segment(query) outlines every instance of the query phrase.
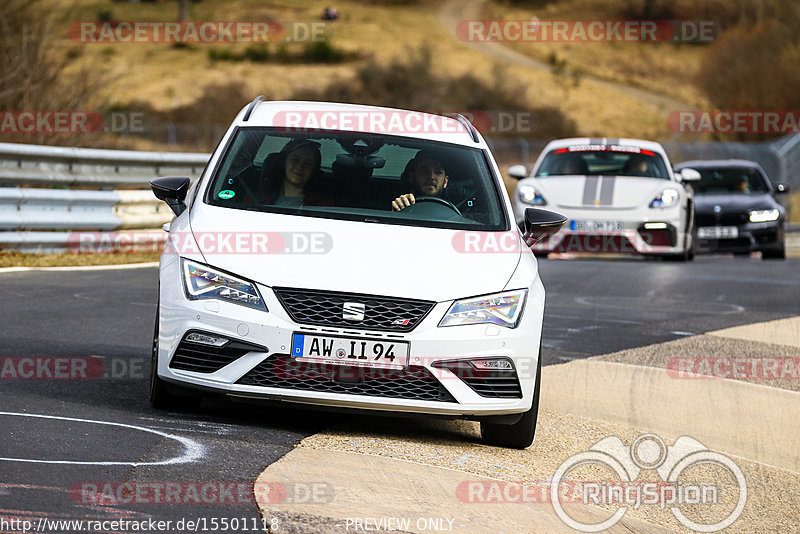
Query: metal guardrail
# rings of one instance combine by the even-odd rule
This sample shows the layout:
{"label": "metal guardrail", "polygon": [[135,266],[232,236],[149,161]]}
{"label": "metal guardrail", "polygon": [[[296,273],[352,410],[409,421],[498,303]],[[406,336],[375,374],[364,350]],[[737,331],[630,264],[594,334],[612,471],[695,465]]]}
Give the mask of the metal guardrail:
{"label": "metal guardrail", "polygon": [[16,250],[26,252],[58,252],[67,250],[75,238],[75,231],[105,231],[157,229],[174,216],[166,204],[157,200],[149,190],[148,181],[156,177],[174,175],[198,178],[209,158],[210,154],[152,152],[56,147],[6,143],[0,143],[0,250]]}
{"label": "metal guardrail", "polygon": [[100,189],[110,189],[115,187],[146,188],[148,180],[155,177],[172,175],[198,177],[209,159],[210,154],[192,153],[174,153],[56,147],[7,143],[0,143],[0,186],[30,186],[51,187],[55,186],[76,187],[92,187]]}

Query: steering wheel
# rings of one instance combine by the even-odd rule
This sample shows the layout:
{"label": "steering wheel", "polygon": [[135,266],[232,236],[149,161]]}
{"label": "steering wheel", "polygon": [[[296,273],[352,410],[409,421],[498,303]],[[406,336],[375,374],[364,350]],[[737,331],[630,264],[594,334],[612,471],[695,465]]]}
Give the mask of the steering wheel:
{"label": "steering wheel", "polygon": [[463,216],[460,211],[452,202],[438,197],[430,196],[415,196],[415,204],[405,209],[408,210],[414,207],[417,203],[426,202],[438,203],[451,209],[456,212],[459,216]]}

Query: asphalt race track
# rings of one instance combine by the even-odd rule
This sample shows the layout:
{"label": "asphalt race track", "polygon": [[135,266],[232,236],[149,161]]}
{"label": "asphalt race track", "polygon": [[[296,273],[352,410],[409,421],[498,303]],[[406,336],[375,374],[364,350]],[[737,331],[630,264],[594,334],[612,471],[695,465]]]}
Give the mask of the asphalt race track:
{"label": "asphalt race track", "polygon": [[[291,450],[298,440],[351,416],[300,410],[236,405],[223,400],[207,399],[195,410],[176,413],[156,412],[147,402],[150,344],[155,311],[157,272],[156,268],[0,272],[2,331],[0,344],[0,510],[7,516],[26,520],[118,518],[167,520],[237,518],[257,527],[258,509],[250,494],[236,495],[221,504],[204,499],[179,506],[156,503],[103,503],[76,489],[96,486],[118,488],[121,482],[161,484],[210,482],[235,488],[250,485],[264,468]],[[772,261],[704,256],[689,264],[624,259],[612,260],[540,261],[540,269],[548,293],[543,344],[545,365],[641,346],[737,325],[800,315],[800,259]],[[46,357],[71,362],[102,362],[102,372],[91,379],[57,378],[53,368],[40,369],[39,376],[52,371],[54,377],[30,379],[14,375],[23,359]]]}

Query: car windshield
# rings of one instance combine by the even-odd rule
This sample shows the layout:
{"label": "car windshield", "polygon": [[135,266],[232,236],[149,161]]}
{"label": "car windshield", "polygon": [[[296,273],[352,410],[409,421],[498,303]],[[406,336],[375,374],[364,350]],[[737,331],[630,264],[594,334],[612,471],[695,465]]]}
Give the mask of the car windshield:
{"label": "car windshield", "polygon": [[663,158],[655,152],[637,147],[608,145],[577,145],[554,150],[547,154],[538,168],[535,176],[540,177],[572,175],[601,175],[650,177],[664,179],[670,178]]}
{"label": "car windshield", "polygon": [[[207,203],[226,208],[380,223],[490,231],[508,230],[501,197],[484,153],[478,149],[411,138],[347,132],[321,131],[299,133],[273,128],[249,127],[238,129],[219,165],[204,198]],[[408,192],[415,195],[416,205],[394,212],[391,201]]]}
{"label": "car windshield", "polygon": [[731,167],[729,168],[705,169],[698,169],[701,175],[701,179],[693,184],[694,192],[699,195],[706,194],[763,194],[770,191],[761,172],[756,167]]}

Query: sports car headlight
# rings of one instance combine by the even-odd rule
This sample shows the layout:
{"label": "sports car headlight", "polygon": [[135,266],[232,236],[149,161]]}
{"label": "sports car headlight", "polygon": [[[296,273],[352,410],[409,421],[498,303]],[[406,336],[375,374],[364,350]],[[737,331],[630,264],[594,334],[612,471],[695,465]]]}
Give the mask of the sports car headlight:
{"label": "sports car headlight", "polygon": [[768,222],[777,220],[780,215],[779,209],[774,209],[760,210],[754,210],[749,212],[749,218],[750,222],[758,223],[759,222]]}
{"label": "sports car headlight", "polygon": [[667,208],[675,206],[678,202],[680,197],[680,193],[677,189],[669,188],[664,190],[653,199],[649,205],[650,208]]}
{"label": "sports car headlight", "polygon": [[256,287],[253,283],[237,278],[228,274],[221,273],[207,266],[188,260],[182,259],[182,266],[183,276],[187,293],[189,300],[212,299],[227,301],[264,311],[268,310]]}
{"label": "sports car headlight", "polygon": [[541,194],[539,194],[533,186],[529,185],[521,185],[518,190],[518,196],[520,200],[524,203],[534,205],[546,205],[547,203]]}
{"label": "sports car headlight", "polygon": [[455,301],[439,324],[439,327],[488,323],[515,329],[518,324],[522,314],[527,293],[526,289],[514,291],[499,293],[467,299]]}

